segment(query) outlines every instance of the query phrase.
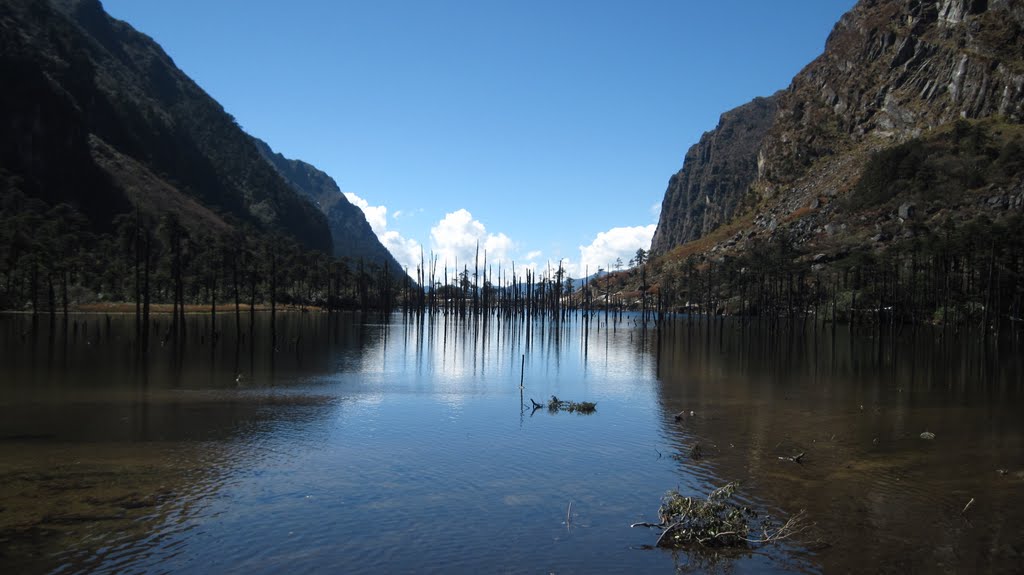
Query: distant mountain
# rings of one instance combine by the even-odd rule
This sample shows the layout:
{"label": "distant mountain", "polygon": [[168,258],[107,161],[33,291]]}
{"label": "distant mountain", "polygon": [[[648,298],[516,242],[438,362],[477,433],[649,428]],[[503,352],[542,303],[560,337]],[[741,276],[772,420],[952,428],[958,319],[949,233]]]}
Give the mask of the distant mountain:
{"label": "distant mountain", "polygon": [[395,277],[402,277],[405,272],[391,254],[380,242],[367,221],[361,209],[349,202],[333,178],[310,164],[299,160],[289,159],[271,149],[268,144],[257,138],[252,138],[262,155],[293,188],[308,198],[326,215],[332,239],[334,257],[344,257],[356,260],[363,258],[370,262],[388,266]]}
{"label": "distant mountain", "polygon": [[333,246],[326,216],[266,162],[255,144],[224,109],[181,71],[155,41],[107,15],[98,0],[2,0],[0,10],[0,189],[13,190],[49,204],[68,203],[86,215],[95,229],[109,232],[115,215],[137,210],[155,216],[169,212],[178,215],[186,227],[203,233],[245,226],[259,233],[279,232],[310,248],[330,252]]}
{"label": "distant mountain", "polygon": [[602,269],[584,278],[576,279],[572,279],[572,287],[573,291],[578,290],[591,283],[595,280],[609,275],[607,271]]}
{"label": "distant mountain", "polygon": [[1024,107],[1024,3],[1014,0],[862,0],[835,25],[822,55],[805,67],[785,90],[723,114],[720,124],[690,149],[680,171],[670,179],[651,250],[655,257],[675,252],[683,255],[740,254],[756,243],[782,237],[795,251],[793,255],[825,262],[860,252],[875,253],[904,241],[921,240],[981,217],[998,224],[1024,208],[1021,153]]}

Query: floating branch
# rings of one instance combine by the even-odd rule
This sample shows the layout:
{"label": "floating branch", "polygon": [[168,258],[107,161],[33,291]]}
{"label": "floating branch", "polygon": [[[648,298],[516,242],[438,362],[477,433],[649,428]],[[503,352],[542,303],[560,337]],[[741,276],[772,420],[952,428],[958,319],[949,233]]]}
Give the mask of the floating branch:
{"label": "floating branch", "polygon": [[695,416],[695,412],[692,410],[686,411],[688,410],[682,410],[674,415],[674,420],[678,422],[683,420],[688,413],[691,418]]}
{"label": "floating branch", "polygon": [[785,461],[791,461],[802,465],[802,459],[805,455],[805,452],[802,452],[794,456],[781,456],[777,459]]}
{"label": "floating branch", "polygon": [[769,516],[762,517],[748,507],[738,505],[728,501],[738,489],[738,483],[730,483],[715,490],[704,500],[683,496],[676,490],[668,491],[659,510],[659,523],[634,523],[630,527],[650,527],[662,530],[655,544],[657,547],[680,548],[691,546],[716,548],[729,547],[741,547],[771,543],[792,538],[804,532],[811,526],[807,523],[803,510],[779,525]]}
{"label": "floating branch", "polygon": [[596,410],[596,403],[592,402],[578,402],[561,400],[555,396],[553,394],[547,405],[549,412],[554,413],[561,411],[565,411],[583,414],[593,414]]}

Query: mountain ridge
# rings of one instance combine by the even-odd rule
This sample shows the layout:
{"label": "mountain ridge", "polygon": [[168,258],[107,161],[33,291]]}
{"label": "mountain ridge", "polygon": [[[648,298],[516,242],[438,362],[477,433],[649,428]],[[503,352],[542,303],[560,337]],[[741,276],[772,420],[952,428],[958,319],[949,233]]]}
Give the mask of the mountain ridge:
{"label": "mountain ridge", "polygon": [[[0,165],[8,172],[20,177],[31,191],[51,203],[68,202],[89,212],[95,226],[105,227],[116,213],[130,211],[137,193],[123,183],[133,178],[111,167],[129,168],[131,163],[102,164],[93,157],[97,141],[136,162],[164,184],[208,208],[229,226],[244,224],[266,232],[280,231],[309,248],[330,251],[331,245],[326,219],[310,202],[292,190],[262,158],[245,133],[227,112],[177,67],[157,43],[125,23],[107,16],[98,0],[56,0],[52,2],[8,0],[0,13],[4,75],[24,89],[4,103],[5,143]],[[88,186],[81,190],[50,175],[69,169],[92,175]]]}
{"label": "mountain ridge", "polygon": [[349,202],[334,179],[314,166],[301,160],[287,158],[274,150],[264,141],[253,136],[254,142],[262,155],[293,188],[311,200],[327,218],[332,238],[333,253],[335,257],[356,260],[363,258],[380,265],[387,266],[392,274],[399,276],[405,273],[397,261],[376,236],[360,208]]}
{"label": "mountain ridge", "polygon": [[[773,115],[767,109],[759,116],[743,115],[750,103],[723,114],[723,120],[690,149],[680,172],[669,181],[651,253],[661,257],[691,241],[702,240],[712,250],[738,251],[755,239],[769,239],[783,232],[804,249],[836,249],[836,237],[879,223],[872,213],[862,227],[858,222],[862,214],[844,203],[873,154],[929,134],[956,121],[998,118],[1012,126],[1024,121],[1024,6],[1007,0],[862,0],[840,19],[829,36],[822,54],[797,74],[788,88],[770,96],[777,106]],[[738,141],[734,134],[737,116],[745,116],[744,127],[768,125],[762,136],[756,139],[756,172],[716,169],[717,156],[708,154],[711,143],[719,149],[744,149],[735,159],[750,163],[750,141]]]}

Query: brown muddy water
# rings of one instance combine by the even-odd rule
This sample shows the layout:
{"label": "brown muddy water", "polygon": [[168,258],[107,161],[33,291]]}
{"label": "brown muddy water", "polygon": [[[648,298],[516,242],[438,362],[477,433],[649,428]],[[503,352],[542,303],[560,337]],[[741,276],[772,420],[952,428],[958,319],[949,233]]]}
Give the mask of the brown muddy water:
{"label": "brown muddy water", "polygon": [[[1024,568],[1024,369],[1020,342],[929,331],[851,334],[845,329],[770,330],[727,322],[711,330],[683,319],[644,329],[636,317],[563,321],[300,314],[279,315],[275,342],[270,341],[267,316],[238,339],[231,316],[222,316],[212,344],[208,316],[194,316],[184,346],[165,341],[166,317],[155,317],[155,337],[144,357],[135,346],[133,316],[72,315],[68,325],[20,315],[0,316],[0,573],[434,572],[543,573],[773,572],[1014,573]],[[799,540],[725,553],[651,549],[658,531],[628,527],[635,522],[656,520],[660,498],[669,488],[699,496],[732,480],[741,482],[741,502],[782,519],[803,510],[813,525]],[[598,403],[594,415],[532,411],[529,402],[551,397]],[[689,457],[698,443],[702,457]]]}

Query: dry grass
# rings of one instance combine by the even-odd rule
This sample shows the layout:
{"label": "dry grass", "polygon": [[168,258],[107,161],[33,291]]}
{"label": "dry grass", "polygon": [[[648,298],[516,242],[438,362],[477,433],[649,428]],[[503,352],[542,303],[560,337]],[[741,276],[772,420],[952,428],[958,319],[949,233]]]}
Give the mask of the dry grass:
{"label": "dry grass", "polygon": [[705,236],[674,248],[659,259],[661,264],[672,262],[682,261],[693,255],[706,253],[717,244],[725,241],[739,232],[749,229],[753,222],[753,211],[736,218],[730,222],[721,226]]}

